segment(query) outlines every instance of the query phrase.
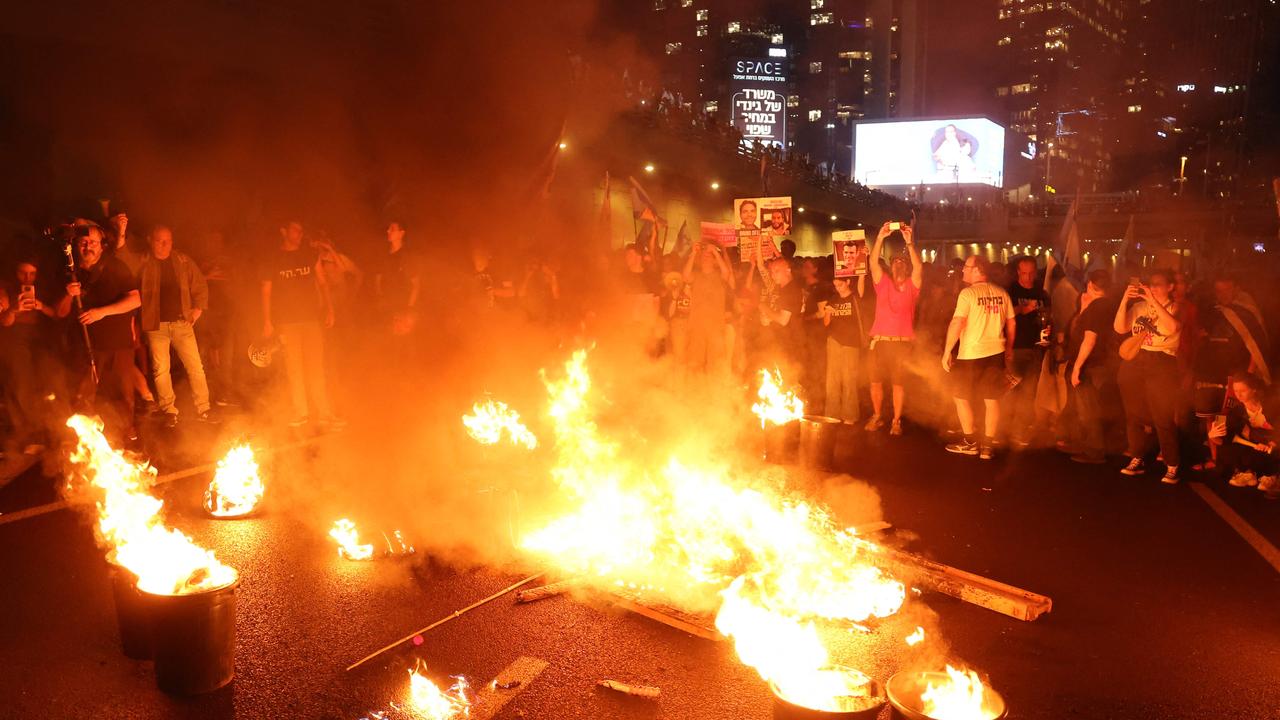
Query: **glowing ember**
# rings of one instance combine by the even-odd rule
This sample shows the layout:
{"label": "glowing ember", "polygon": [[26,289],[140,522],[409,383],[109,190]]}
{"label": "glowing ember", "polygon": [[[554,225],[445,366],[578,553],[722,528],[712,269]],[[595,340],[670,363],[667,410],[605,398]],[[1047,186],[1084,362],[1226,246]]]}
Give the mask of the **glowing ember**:
{"label": "glowing ember", "polygon": [[416,552],[415,548],[405,540],[400,530],[395,530],[389,535],[382,533],[387,547],[387,554],[391,556],[404,555],[410,555]]}
{"label": "glowing ember", "polygon": [[470,436],[482,444],[488,445],[497,444],[505,433],[511,443],[531,449],[537,448],[537,439],[533,434],[521,421],[518,413],[503,403],[490,400],[484,403],[477,403],[473,406],[472,415],[463,415],[463,422]]}
{"label": "glowing ember", "polygon": [[423,720],[448,720],[468,717],[470,712],[470,701],[467,695],[468,685],[464,677],[457,677],[454,685],[447,691],[441,689],[419,671],[425,671],[426,667],[420,664],[418,668],[410,671],[410,682],[408,708],[413,717]]}
{"label": "glowing ember", "polygon": [[925,690],[921,693],[922,711],[934,720],[991,720],[997,714],[984,706],[985,689],[976,672],[959,670],[948,664],[946,668],[947,680],[938,685],[929,682]]}
{"label": "glowing ember", "polygon": [[762,427],[769,423],[780,425],[801,419],[804,414],[804,403],[792,392],[784,392],[782,378],[779,370],[770,371],[764,369],[760,371],[761,385],[758,391],[759,402],[753,404],[752,410],[760,418]]}
{"label": "glowing ember", "polygon": [[603,587],[618,585],[651,593],[674,605],[693,612],[717,610],[716,628],[733,639],[740,657],[794,703],[814,708],[837,707],[860,676],[830,672],[831,659],[814,622],[823,620],[854,623],[895,613],[905,600],[905,587],[868,563],[868,552],[849,530],[839,528],[828,512],[768,481],[736,474],[728,467],[708,462],[706,452],[655,464],[628,452],[598,430],[587,399],[591,384],[585,365],[586,352],[578,351],[566,365],[563,379],[545,380],[551,397],[549,412],[556,437],[556,460],[551,472],[563,495],[560,513],[521,538],[520,547],[569,574],[595,577]]}
{"label": "glowing ember", "polygon": [[70,458],[77,473],[70,486],[75,488],[81,481],[95,497],[99,516],[97,533],[101,542],[111,548],[114,562],[132,572],[138,579],[137,587],[152,594],[176,595],[193,593],[229,585],[237,579],[236,571],[218,561],[213,552],[199,547],[180,531],[166,527],[159,516],[164,503],[147,492],[155,477],[155,470],[146,463],[132,461],[110,446],[102,432],[102,422],[77,414],[66,422],[77,433],[78,443]]}
{"label": "glowing ember", "polygon": [[232,448],[218,463],[216,473],[205,494],[205,508],[210,514],[220,517],[236,517],[245,515],[253,511],[261,500],[265,490],[252,449],[247,443]]}
{"label": "glowing ember", "polygon": [[344,518],[336,521],[333,528],[329,531],[329,535],[338,543],[338,552],[340,557],[353,560],[366,560],[371,558],[373,554],[373,544],[360,544],[359,535],[353,522],[348,519]]}
{"label": "glowing ember", "polygon": [[909,646],[914,646],[925,640],[925,632],[923,628],[918,626],[905,640],[906,644]]}

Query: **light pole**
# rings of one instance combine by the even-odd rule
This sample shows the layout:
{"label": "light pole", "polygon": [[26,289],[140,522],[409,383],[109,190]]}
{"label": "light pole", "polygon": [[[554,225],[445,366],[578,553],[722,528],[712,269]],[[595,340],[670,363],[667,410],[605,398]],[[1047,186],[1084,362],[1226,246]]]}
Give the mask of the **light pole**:
{"label": "light pole", "polygon": [[1189,156],[1183,155],[1180,158],[1180,166],[1178,180],[1178,191],[1177,195],[1181,197],[1186,182],[1185,169]]}

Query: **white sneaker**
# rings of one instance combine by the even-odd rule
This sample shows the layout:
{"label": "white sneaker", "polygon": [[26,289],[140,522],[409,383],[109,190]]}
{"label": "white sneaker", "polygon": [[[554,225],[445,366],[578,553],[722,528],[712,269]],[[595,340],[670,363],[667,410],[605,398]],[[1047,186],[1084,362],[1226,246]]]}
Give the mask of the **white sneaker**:
{"label": "white sneaker", "polygon": [[1274,493],[1280,491],[1280,480],[1278,480],[1276,476],[1264,476],[1257,480],[1257,486],[1258,490],[1268,493]]}
{"label": "white sneaker", "polygon": [[1160,479],[1163,484],[1173,485],[1178,484],[1180,479],[1178,476],[1178,466],[1167,466],[1166,474]]}
{"label": "white sneaker", "polygon": [[1132,457],[1128,465],[1120,470],[1121,474],[1129,476],[1135,476],[1145,474],[1145,465],[1142,459],[1138,457]]}
{"label": "white sneaker", "polygon": [[1251,472],[1245,471],[1236,473],[1229,479],[1229,485],[1236,487],[1254,487],[1259,485],[1259,481],[1256,475]]}

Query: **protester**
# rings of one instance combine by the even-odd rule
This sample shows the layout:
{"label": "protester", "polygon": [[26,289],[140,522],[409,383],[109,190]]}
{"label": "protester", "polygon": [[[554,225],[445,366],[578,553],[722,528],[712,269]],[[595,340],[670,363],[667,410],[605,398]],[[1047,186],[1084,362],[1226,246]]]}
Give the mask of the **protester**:
{"label": "protester", "polygon": [[[963,280],[969,285],[959,293],[953,318],[949,326],[942,362],[943,370],[952,373],[954,402],[963,436],[960,441],[947,445],[945,450],[966,455],[978,455],[983,459],[991,459],[999,427],[1000,398],[1006,390],[1012,373],[1013,343],[1016,326],[1011,300],[1003,288],[988,282],[989,264],[984,257],[974,255],[965,260]],[[977,439],[972,401],[981,398],[984,403],[984,435],[981,442]],[[956,359],[952,360],[952,352],[958,344],[959,349]]]}
{"label": "protester", "polygon": [[1245,374],[1233,379],[1232,392],[1237,402],[1223,415],[1218,415],[1208,431],[1211,442],[1220,445],[1218,457],[1223,476],[1235,487],[1256,487],[1272,500],[1280,499],[1280,461],[1276,454],[1276,438],[1273,422],[1268,418],[1280,416],[1280,409],[1260,378],[1252,374]]}
{"label": "protester", "polygon": [[535,257],[527,265],[524,277],[516,293],[528,319],[533,324],[553,327],[560,322],[560,301],[561,297],[560,276],[558,262],[544,257]]}
{"label": "protester", "polygon": [[824,323],[823,305],[832,293],[831,281],[823,281],[817,258],[807,257],[800,262],[801,324],[803,367],[799,380],[806,393],[808,401],[819,407],[824,404],[827,370],[826,371],[828,333]]}
{"label": "protester", "polygon": [[202,259],[199,265],[208,289],[209,305],[195,326],[198,345],[214,405],[236,405],[243,399],[245,378],[241,374],[249,331],[246,327],[244,307],[248,294],[240,264],[227,249],[224,235],[218,231],[211,231],[204,236]]}
{"label": "protester", "polygon": [[1148,442],[1145,426],[1149,425],[1155,428],[1166,470],[1161,482],[1176,485],[1181,455],[1177,424],[1178,390],[1180,385],[1176,354],[1180,338],[1178,307],[1171,297],[1172,273],[1166,270],[1154,270],[1147,284],[1129,284],[1113,319],[1113,330],[1119,334],[1133,333],[1121,348],[1121,355],[1126,358],[1119,369],[1118,380],[1125,412],[1129,462],[1121,473],[1132,476],[1145,474],[1145,458]]}
{"label": "protester", "polygon": [[1036,398],[1047,342],[1042,342],[1042,334],[1048,327],[1050,299],[1042,285],[1037,283],[1037,265],[1034,258],[1022,257],[1015,262],[1016,278],[1007,290],[1013,304],[1016,328],[1014,337],[1012,374],[1021,380],[1009,395],[1006,413],[1008,421],[1007,430],[1015,446],[1025,447],[1036,432],[1037,423]]}
{"label": "protester", "polygon": [[321,324],[327,328],[334,325],[334,311],[327,285],[318,266],[319,260],[315,250],[303,247],[304,233],[301,222],[293,220],[280,228],[281,242],[279,248],[265,258],[260,271],[262,312],[264,320],[262,335],[266,338],[278,336],[284,347],[287,374],[293,411],[290,427],[301,427],[310,422],[317,423],[321,430],[341,430],[346,423],[335,415],[330,404],[325,371],[324,346]]}
{"label": "protester", "polygon": [[170,228],[162,225],[154,227],[148,237],[150,252],[139,268],[141,311],[141,326],[150,355],[150,363],[160,411],[164,414],[165,425],[171,428],[177,425],[179,415],[170,370],[170,350],[175,351],[183,365],[191,388],[197,421],[216,423],[217,419],[211,412],[209,391],[194,327],[208,307],[208,291],[204,275],[190,257],[173,249],[173,234]]}
{"label": "protester", "polygon": [[53,330],[56,308],[45,301],[49,298],[48,287],[39,281],[38,262],[31,257],[16,262],[13,276],[0,283],[0,366],[4,373],[3,385],[5,404],[15,431],[14,444],[26,454],[36,454],[43,449],[49,424],[47,395],[54,386],[52,374],[56,365],[51,351],[54,346]]}
{"label": "protester", "polygon": [[893,414],[890,429],[890,435],[902,435],[901,421],[905,402],[905,389],[915,336],[914,318],[923,278],[923,264],[913,241],[913,228],[903,223],[900,230],[905,243],[906,256],[896,254],[891,260],[887,274],[880,264],[884,242],[893,231],[887,221],[880,229],[870,253],[868,265],[876,295],[875,315],[870,332],[871,381],[870,388],[873,414],[864,429],[875,432],[883,427],[884,383],[889,382],[892,387]]}
{"label": "protester", "polygon": [[421,272],[420,261],[416,253],[406,245],[407,232],[404,224],[398,221],[389,222],[385,232],[388,249],[374,266],[374,292],[379,311],[393,334],[401,336],[410,334],[416,325],[418,301],[421,293]]}
{"label": "protester", "polygon": [[[117,205],[117,209],[111,210],[109,201],[104,201],[103,208],[108,220],[110,253],[123,262],[136,279],[145,255],[137,249],[139,245],[146,245],[137,241],[128,232],[129,218],[126,212]],[[142,336],[137,325],[139,319],[136,312],[130,315],[133,323],[134,351],[134,366],[131,372],[132,381],[135,391],[144,402],[140,407],[142,414],[151,414],[159,409],[152,391],[146,379],[146,371],[148,367],[148,352],[142,341]],[[90,221],[84,220],[77,220],[78,225]]]}
{"label": "protester", "polygon": [[683,277],[688,289],[689,305],[687,369],[694,374],[722,375],[728,368],[727,340],[728,308],[735,285],[734,277],[722,248],[713,244],[696,243],[683,269]]}
{"label": "protester", "polygon": [[870,322],[869,313],[864,304],[866,276],[862,275],[855,280],[850,277],[837,277],[833,280],[834,294],[822,303],[821,315],[828,332],[826,346],[827,350],[825,408],[825,414],[851,424],[860,420],[859,374]]}
{"label": "protester", "polygon": [[1102,388],[1114,374],[1110,361],[1114,354],[1111,326],[1114,312],[1105,299],[1111,284],[1111,272],[1105,269],[1098,269],[1089,273],[1085,292],[1080,295],[1080,309],[1069,325],[1065,357],[1068,364],[1077,425],[1073,434],[1077,440],[1076,452],[1070,457],[1073,461],[1086,464],[1100,464],[1105,462],[1106,449],[1103,428]]}
{"label": "protester", "polygon": [[[67,317],[72,311],[74,298],[80,298],[81,307],[75,320],[86,329],[91,354],[80,353],[78,396],[82,404],[95,408],[106,421],[116,425],[120,433],[127,441],[136,442],[138,437],[134,420],[134,339],[131,313],[141,305],[136,279],[124,262],[104,253],[105,232],[98,224],[85,223],[75,241],[78,280],[67,284],[65,294],[57,305],[57,317]],[[98,403],[100,388],[117,393],[115,406]],[[72,346],[84,347],[84,340],[76,337]]]}
{"label": "protester", "polygon": [[757,366],[766,367],[771,364],[778,366],[786,377],[798,377],[803,361],[803,340],[801,324],[802,296],[800,288],[794,281],[790,264],[785,258],[775,257],[766,265],[757,253],[757,265],[766,284],[762,291],[759,309],[759,319],[764,331],[760,338],[761,346],[757,354]]}

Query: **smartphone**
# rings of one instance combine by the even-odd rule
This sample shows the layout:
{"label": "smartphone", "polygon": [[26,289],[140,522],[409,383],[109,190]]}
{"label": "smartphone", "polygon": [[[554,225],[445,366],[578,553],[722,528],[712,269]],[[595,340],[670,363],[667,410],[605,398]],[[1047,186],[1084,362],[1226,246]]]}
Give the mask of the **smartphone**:
{"label": "smartphone", "polygon": [[25,295],[29,295],[34,297],[35,293],[35,289],[34,285],[20,285],[20,294]]}
{"label": "smartphone", "polygon": [[889,223],[889,229],[892,231],[899,231],[901,228],[901,223],[897,221],[893,221]]}

